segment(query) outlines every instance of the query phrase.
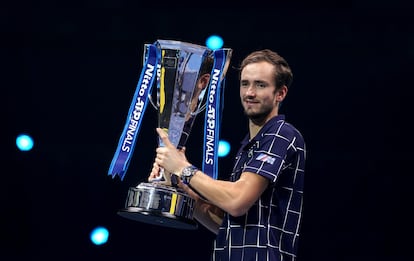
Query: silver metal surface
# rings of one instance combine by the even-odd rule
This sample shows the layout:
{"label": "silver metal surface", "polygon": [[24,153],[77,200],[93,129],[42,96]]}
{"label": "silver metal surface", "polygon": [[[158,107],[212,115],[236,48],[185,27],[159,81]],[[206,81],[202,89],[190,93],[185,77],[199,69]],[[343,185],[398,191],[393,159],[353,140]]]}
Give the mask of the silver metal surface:
{"label": "silver metal surface", "polygon": [[195,229],[199,226],[193,219],[194,200],[188,196],[185,192],[178,188],[163,184],[160,182],[154,182],[150,183],[141,183],[136,187],[129,188],[128,194],[124,209],[117,213],[122,216],[129,219],[151,224],[182,229]]}

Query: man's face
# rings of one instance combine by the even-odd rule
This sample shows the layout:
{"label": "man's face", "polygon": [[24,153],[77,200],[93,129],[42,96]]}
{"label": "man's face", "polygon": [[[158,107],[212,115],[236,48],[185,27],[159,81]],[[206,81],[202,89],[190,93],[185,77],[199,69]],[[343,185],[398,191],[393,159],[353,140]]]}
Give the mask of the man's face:
{"label": "man's face", "polygon": [[274,69],[273,65],[267,62],[259,62],[246,65],[241,72],[240,89],[240,97],[246,115],[252,120],[265,121],[271,117],[277,115],[278,107],[277,94],[275,91],[276,87],[274,81]]}

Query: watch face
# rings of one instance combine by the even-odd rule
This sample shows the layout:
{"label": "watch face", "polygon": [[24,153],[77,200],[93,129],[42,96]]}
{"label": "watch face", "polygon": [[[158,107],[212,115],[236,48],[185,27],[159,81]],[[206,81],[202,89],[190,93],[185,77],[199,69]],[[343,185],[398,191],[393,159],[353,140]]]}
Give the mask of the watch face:
{"label": "watch face", "polygon": [[187,167],[183,169],[183,173],[182,174],[187,177],[193,175],[196,169],[194,168],[196,167],[190,166]]}
{"label": "watch face", "polygon": [[198,169],[196,167],[192,166],[188,166],[183,169],[181,177],[183,182],[188,185],[191,178],[195,173]]}

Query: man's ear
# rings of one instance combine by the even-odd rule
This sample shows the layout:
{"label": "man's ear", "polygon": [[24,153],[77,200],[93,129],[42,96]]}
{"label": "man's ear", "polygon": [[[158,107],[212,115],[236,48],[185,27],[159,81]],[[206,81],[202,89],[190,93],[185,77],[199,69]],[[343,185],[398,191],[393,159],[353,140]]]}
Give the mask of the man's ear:
{"label": "man's ear", "polygon": [[285,85],[284,85],[276,91],[276,100],[279,102],[283,101],[285,98],[287,94],[288,90],[287,86]]}

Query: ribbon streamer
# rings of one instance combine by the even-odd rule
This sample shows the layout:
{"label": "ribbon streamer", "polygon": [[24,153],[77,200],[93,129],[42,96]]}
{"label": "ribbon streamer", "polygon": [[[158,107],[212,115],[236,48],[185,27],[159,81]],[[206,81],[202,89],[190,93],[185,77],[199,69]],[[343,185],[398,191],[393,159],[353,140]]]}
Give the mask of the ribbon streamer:
{"label": "ribbon streamer", "polygon": [[220,129],[222,106],[220,101],[224,88],[224,77],[226,73],[228,65],[228,57],[231,53],[223,49],[214,50],[214,63],[210,79],[208,90],[208,94],[205,115],[204,134],[203,157],[203,162],[202,171],[216,180],[218,176],[218,149],[220,133],[219,134]]}
{"label": "ribbon streamer", "polygon": [[114,156],[107,175],[112,175],[113,178],[118,175],[122,181],[128,168],[134,150],[144,113],[148,103],[148,98],[151,93],[151,90],[153,86],[154,79],[156,79],[157,73],[158,63],[160,59],[159,49],[153,44],[147,46],[147,51],[144,66],[141,73],[139,81],[136,88],[132,102],[130,106],[125,126],[122,133]]}

